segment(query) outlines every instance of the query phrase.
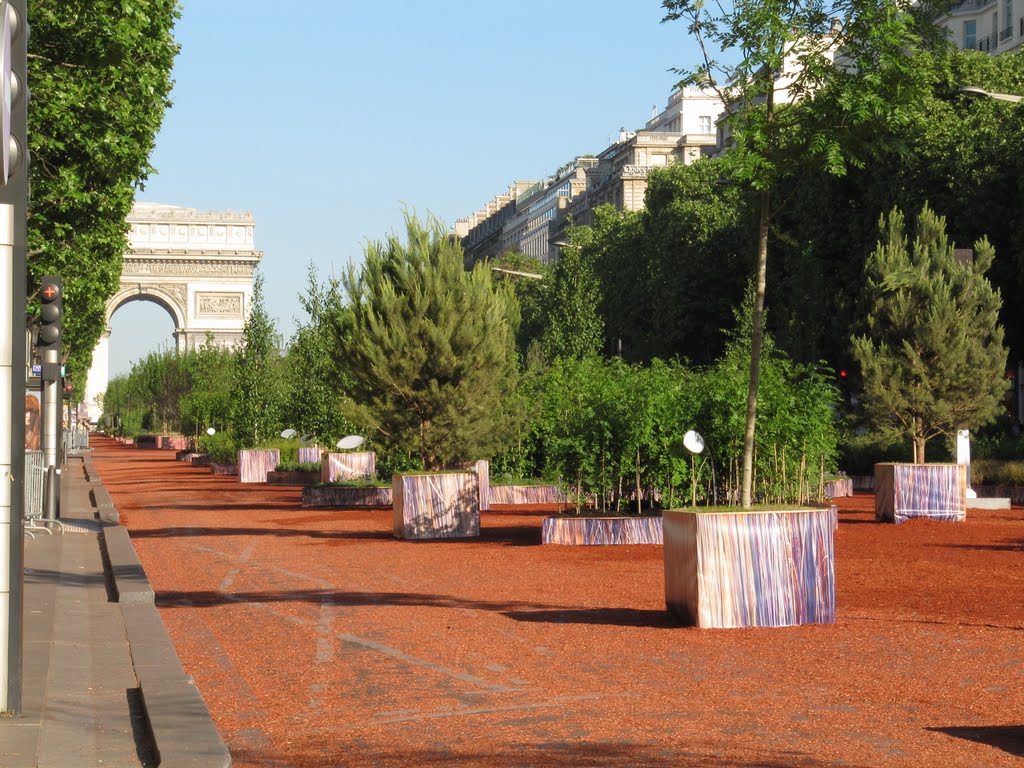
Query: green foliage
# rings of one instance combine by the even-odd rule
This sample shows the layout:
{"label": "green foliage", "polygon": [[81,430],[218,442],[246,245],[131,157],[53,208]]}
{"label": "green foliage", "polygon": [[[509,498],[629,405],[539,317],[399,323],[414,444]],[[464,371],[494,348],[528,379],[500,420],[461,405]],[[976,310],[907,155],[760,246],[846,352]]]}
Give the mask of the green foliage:
{"label": "green foliage", "polygon": [[[649,366],[631,365],[619,360],[562,358],[524,384],[524,391],[538,406],[515,443],[492,461],[491,476],[541,477],[561,484],[578,503],[589,502],[601,510],[619,511],[690,503],[693,491],[702,505],[716,500],[738,502],[738,467],[742,452],[744,427],[743,396],[749,364],[749,306],[745,321],[714,368],[693,371],[679,363],[654,360]],[[765,361],[762,418],[756,453],[757,496],[763,501],[804,500],[817,497],[821,473],[835,470],[837,434],[834,406],[838,396],[825,369],[793,363],[767,340]],[[706,451],[692,463],[681,442],[687,430],[696,429],[706,437]]]}
{"label": "green foliage", "polygon": [[265,309],[263,298],[263,276],[258,274],[255,279],[251,303],[244,327],[242,342],[237,351],[235,373],[234,396],[232,402],[233,430],[241,448],[254,448],[283,430],[280,415],[282,400],[281,370],[277,335],[272,321]]}
{"label": "green foliage", "polygon": [[190,381],[178,404],[181,433],[197,436],[211,427],[221,431],[227,430],[231,422],[231,404],[234,386],[236,357],[233,351],[216,345],[210,337],[204,345],[183,354],[183,364]]}
{"label": "green foliage", "polygon": [[980,459],[971,462],[971,485],[1010,485],[1019,486],[1024,485],[1024,461],[1016,460]]}
{"label": "green foliage", "polygon": [[423,224],[415,215],[406,214],[406,243],[395,235],[367,245],[362,271],[352,266],[342,281],[351,302],[350,311],[333,319],[336,338],[335,362],[351,384],[342,405],[348,418],[370,432],[374,442],[388,444],[394,454],[404,450],[419,457],[423,467],[433,469],[491,455],[507,436],[514,415],[504,407],[516,381],[514,338],[519,315],[514,293],[508,285],[494,285],[489,267],[479,263],[469,273],[464,269],[461,247],[449,237],[443,224],[432,218]]}
{"label": "green foliage", "polygon": [[226,432],[218,432],[213,435],[203,434],[198,439],[198,447],[201,452],[206,454],[216,463],[233,465],[237,463],[238,444],[232,435]]}
{"label": "green foliage", "polygon": [[29,2],[29,80],[32,95],[28,108],[31,194],[28,228],[28,290],[30,318],[35,312],[34,293],[43,274],[61,274],[65,288],[64,352],[70,353],[67,366],[76,391],[82,391],[94,348],[106,325],[105,304],[118,287],[127,230],[126,218],[132,206],[134,194],[151,172],[149,157],[169,99],[172,65],[178,49],[171,34],[178,11],[176,0],[150,0],[128,3],[118,0],[64,0],[60,2]]}
{"label": "green foliage", "polygon": [[321,443],[331,445],[339,438],[354,432],[356,427],[342,414],[340,402],[348,384],[333,362],[334,337],[331,329],[333,317],[348,311],[343,307],[339,283],[333,277],[324,284],[320,283],[315,268],[311,262],[308,269],[308,286],[297,298],[306,315],[305,319],[298,324],[285,359],[285,385],[287,394],[282,403],[282,423],[302,434],[312,435]]}
{"label": "green foliage", "polygon": [[583,229],[570,230],[570,244],[562,249],[560,257],[549,273],[549,279],[544,282],[543,308],[544,324],[540,345],[547,360],[562,358],[580,359],[600,352],[603,341],[603,328],[598,309],[601,298],[601,287],[594,270],[593,260],[588,254],[587,244],[591,237],[590,231]]}
{"label": "green foliage", "polygon": [[594,211],[594,223],[585,238],[584,254],[591,259],[601,286],[599,307],[606,335],[615,351],[620,338],[623,357],[638,362],[682,356],[698,364],[710,364],[723,350],[734,307],[740,302],[753,248],[751,240],[751,209],[746,196],[738,185],[722,183],[721,161],[708,159],[688,166],[680,163],[650,173],[644,210],[623,213],[607,205]]}
{"label": "green foliage", "polygon": [[289,472],[320,473],[321,467],[319,462],[282,461],[275,467],[275,471],[282,472]]}
{"label": "green foliage", "polygon": [[541,275],[540,279],[495,271],[494,277],[496,281],[506,281],[512,286],[520,307],[521,320],[516,336],[516,346],[521,358],[525,360],[531,345],[539,341],[543,333],[545,321],[544,311],[545,279],[550,270],[535,258],[512,252],[506,252],[490,265],[500,269],[526,273],[530,275]]}
{"label": "green foliage", "polygon": [[918,218],[914,243],[907,243],[903,216],[897,209],[879,220],[882,238],[866,266],[866,333],[852,338],[854,356],[861,367],[866,412],[877,430],[907,434],[914,439],[915,462],[924,463],[927,440],[940,435],[950,435],[962,427],[975,428],[992,421],[998,414],[1007,384],[1004,377],[1007,355],[998,319],[1001,297],[984,276],[996,254],[986,239],[975,242],[973,263],[958,263],[946,234],[945,221],[925,206]]}

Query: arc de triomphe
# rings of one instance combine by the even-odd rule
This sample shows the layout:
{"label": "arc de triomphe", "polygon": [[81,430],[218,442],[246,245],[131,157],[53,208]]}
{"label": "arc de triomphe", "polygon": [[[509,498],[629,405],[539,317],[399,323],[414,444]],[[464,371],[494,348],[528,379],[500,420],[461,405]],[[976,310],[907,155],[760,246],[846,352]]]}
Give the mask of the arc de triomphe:
{"label": "arc de triomphe", "polygon": [[142,300],[154,302],[167,311],[173,321],[176,349],[181,351],[203,345],[209,337],[218,345],[231,346],[240,341],[253,290],[254,271],[263,254],[254,249],[254,221],[250,212],[201,212],[195,209],[151,203],[136,203],[129,217],[129,246],[124,259],[119,289],[106,305],[106,331],[95,349],[86,387],[86,403],[91,421],[95,423],[102,411],[98,398],[106,389],[109,378],[109,355],[110,319],[119,308],[128,302]]}

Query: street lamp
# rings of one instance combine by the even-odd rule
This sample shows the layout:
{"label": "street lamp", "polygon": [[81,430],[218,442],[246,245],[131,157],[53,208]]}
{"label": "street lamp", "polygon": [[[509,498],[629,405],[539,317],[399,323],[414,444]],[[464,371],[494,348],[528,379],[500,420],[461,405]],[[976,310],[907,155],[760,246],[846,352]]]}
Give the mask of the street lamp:
{"label": "street lamp", "polygon": [[979,87],[973,86],[961,86],[958,90],[962,94],[970,95],[1015,103],[1019,103],[1024,102],[1024,96],[987,91]]}
{"label": "street lamp", "polygon": [[534,279],[543,279],[543,275],[535,273],[514,270],[491,266],[491,271]]}

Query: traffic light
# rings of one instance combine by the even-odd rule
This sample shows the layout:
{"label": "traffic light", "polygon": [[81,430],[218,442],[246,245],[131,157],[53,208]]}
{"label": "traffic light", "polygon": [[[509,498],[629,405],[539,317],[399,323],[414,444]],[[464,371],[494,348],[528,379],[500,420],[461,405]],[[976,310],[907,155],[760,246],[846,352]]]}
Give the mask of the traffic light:
{"label": "traffic light", "polygon": [[15,184],[12,193],[15,198],[24,196],[27,188],[24,182],[28,165],[27,136],[27,107],[29,99],[29,91],[27,83],[27,48],[28,30],[25,0],[0,0],[0,188],[7,187],[9,182],[17,178],[20,183]]}
{"label": "traffic light", "polygon": [[40,291],[41,306],[40,311],[40,323],[37,346],[39,350],[53,349],[60,350],[61,344],[63,307],[62,309],[63,289],[62,278],[58,276],[45,276],[42,280]]}

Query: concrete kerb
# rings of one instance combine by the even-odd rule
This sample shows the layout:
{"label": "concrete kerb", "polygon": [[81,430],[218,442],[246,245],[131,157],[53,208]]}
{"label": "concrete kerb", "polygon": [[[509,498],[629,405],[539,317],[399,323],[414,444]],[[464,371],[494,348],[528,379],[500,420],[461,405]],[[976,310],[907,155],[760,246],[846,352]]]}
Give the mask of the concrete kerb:
{"label": "concrete kerb", "polygon": [[120,518],[108,492],[101,484],[90,457],[86,457],[86,474],[92,484],[91,494],[96,504],[96,515],[109,523],[102,528],[105,561],[121,611],[136,677],[161,768],[228,768],[231,764],[231,756],[198,689],[182,667],[177,653],[155,605],[155,595],[126,528],[115,523]]}

